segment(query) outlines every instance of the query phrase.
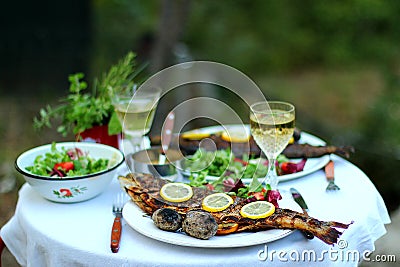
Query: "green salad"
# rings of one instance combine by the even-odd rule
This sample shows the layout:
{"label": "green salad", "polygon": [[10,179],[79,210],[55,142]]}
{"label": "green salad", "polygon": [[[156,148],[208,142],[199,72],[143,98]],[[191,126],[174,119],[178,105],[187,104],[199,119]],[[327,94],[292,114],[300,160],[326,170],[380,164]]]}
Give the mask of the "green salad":
{"label": "green salad", "polygon": [[[207,151],[203,149],[199,149],[190,157],[185,160],[183,167],[185,171],[190,172],[189,181],[189,185],[196,187],[204,187],[217,192],[225,192],[231,195],[235,195],[244,198],[248,201],[266,200],[274,204],[275,207],[279,207],[277,200],[282,198],[278,190],[272,190],[269,184],[263,185],[258,179],[267,176],[268,168],[268,161],[264,158],[250,158],[246,155],[241,158],[235,157],[231,150],[227,149],[212,151]],[[278,156],[275,167],[279,175],[289,174],[302,171],[306,163],[307,159],[302,159],[299,163],[290,162],[287,157],[282,154]],[[247,185],[243,184],[242,178],[251,179],[251,182]],[[207,177],[212,176],[218,177],[211,182]]]}
{"label": "green salad", "polygon": [[96,159],[91,158],[88,154],[83,152],[81,149],[77,148],[65,149],[63,146],[59,151],[56,147],[56,143],[52,142],[51,151],[42,155],[40,155],[35,158],[33,166],[26,167],[26,170],[34,174],[40,175],[42,176],[57,177],[80,176],[95,173],[107,169],[109,165],[109,160],[104,158]]}
{"label": "green salad", "polygon": [[185,171],[193,173],[199,173],[197,172],[206,173],[210,176],[217,176],[215,177],[225,176],[233,178],[241,178],[264,177],[268,171],[268,163],[266,159],[262,158],[255,158],[251,159],[247,156],[243,156],[242,158],[238,158],[228,149],[213,151],[206,151],[203,149],[199,149],[189,158],[185,161],[184,166]]}
{"label": "green salad", "polygon": [[[206,176],[214,176],[219,178],[216,182],[221,182],[230,178],[231,178],[235,181],[239,179],[247,178],[249,179],[266,177],[268,170],[268,160],[262,157],[256,158],[250,158],[249,156],[245,155],[240,158],[236,157],[231,151],[230,149],[225,149],[213,151],[207,151],[203,149],[199,149],[190,157],[186,159],[183,165],[183,169],[191,174],[189,178],[191,186],[199,186],[207,182]],[[284,162],[289,162],[289,159],[283,155],[279,155],[277,159],[278,166]]]}

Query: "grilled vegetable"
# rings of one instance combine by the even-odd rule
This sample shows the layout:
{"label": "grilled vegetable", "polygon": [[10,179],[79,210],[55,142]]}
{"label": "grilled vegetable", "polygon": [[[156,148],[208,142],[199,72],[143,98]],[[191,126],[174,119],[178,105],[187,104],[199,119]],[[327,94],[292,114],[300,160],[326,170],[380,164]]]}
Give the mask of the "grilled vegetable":
{"label": "grilled vegetable", "polygon": [[201,239],[208,239],[215,235],[218,229],[218,225],[215,220],[213,216],[209,213],[204,211],[188,211],[182,225],[182,228],[184,232],[193,237]]}
{"label": "grilled vegetable", "polygon": [[163,230],[170,231],[176,231],[181,228],[182,224],[182,217],[179,213],[174,210],[167,208],[163,208],[155,211],[152,216],[154,223],[157,227]]}

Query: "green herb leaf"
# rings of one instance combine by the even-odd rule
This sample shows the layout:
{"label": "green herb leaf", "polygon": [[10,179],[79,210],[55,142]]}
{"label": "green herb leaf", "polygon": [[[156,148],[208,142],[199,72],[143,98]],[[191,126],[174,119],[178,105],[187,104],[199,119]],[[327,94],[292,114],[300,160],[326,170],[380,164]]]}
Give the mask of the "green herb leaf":
{"label": "green herb leaf", "polygon": [[117,112],[113,112],[110,119],[108,126],[108,133],[109,135],[113,135],[118,134],[122,132],[122,126],[120,122],[116,113]]}
{"label": "green herb leaf", "polygon": [[259,188],[263,186],[262,185],[259,181],[259,178],[258,178],[254,176],[252,179],[252,180],[249,186],[249,192],[258,192]]}

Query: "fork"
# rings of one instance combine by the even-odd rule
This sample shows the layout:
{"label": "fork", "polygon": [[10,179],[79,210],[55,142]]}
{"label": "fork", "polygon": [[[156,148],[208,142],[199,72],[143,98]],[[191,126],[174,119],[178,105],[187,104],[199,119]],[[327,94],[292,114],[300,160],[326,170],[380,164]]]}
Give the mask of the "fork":
{"label": "fork", "polygon": [[325,167],[325,171],[326,179],[328,180],[328,184],[326,188],[326,191],[333,191],[340,190],[340,189],[334,182],[334,163],[331,159]]}
{"label": "fork", "polygon": [[119,249],[122,227],[121,221],[122,217],[122,212],[125,201],[125,197],[124,192],[120,192],[116,197],[113,203],[112,210],[113,213],[115,217],[114,220],[112,228],[111,237],[111,250],[113,253],[117,253]]}

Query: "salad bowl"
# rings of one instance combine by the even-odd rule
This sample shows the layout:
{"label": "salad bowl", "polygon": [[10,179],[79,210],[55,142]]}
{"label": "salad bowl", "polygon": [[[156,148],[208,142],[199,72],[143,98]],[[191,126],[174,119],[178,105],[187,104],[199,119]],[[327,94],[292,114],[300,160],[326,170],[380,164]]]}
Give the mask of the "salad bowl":
{"label": "salad bowl", "polygon": [[[29,149],[18,156],[15,162],[15,167],[17,171],[23,175],[27,183],[39,194],[43,197],[51,201],[63,203],[71,203],[85,201],[95,197],[104,191],[115,176],[117,168],[124,162],[124,154],[119,150],[110,146],[96,143],[82,142],[63,142],[59,143],[48,144]],[[77,158],[72,157],[69,163],[73,162],[76,165],[82,165],[79,171],[66,171],[60,167],[55,167],[66,163],[65,160],[57,164],[51,163],[54,158],[63,157],[67,157],[63,153],[70,155],[71,151],[79,152],[79,159],[82,163],[77,162]],[[38,174],[37,168],[33,168],[38,164],[44,169],[48,169],[51,173],[47,175],[43,173]],[[101,164],[105,165],[100,168],[94,169],[95,165]],[[58,175],[60,171],[64,171],[66,176]]]}

